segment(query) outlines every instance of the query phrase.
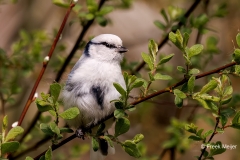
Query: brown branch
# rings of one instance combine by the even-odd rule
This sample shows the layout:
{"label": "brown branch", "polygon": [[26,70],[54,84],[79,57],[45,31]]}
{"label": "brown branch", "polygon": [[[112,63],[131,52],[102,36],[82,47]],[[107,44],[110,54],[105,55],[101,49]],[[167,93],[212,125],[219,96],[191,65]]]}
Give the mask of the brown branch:
{"label": "brown branch", "polygon": [[[187,11],[184,15],[183,17],[188,18],[190,15],[195,9],[201,1],[202,0],[195,0],[195,1]],[[134,74],[138,72],[145,66],[145,62],[143,61],[142,61],[131,74]],[[168,36],[165,36],[163,40],[158,44],[158,49],[160,50],[165,44],[168,40]],[[167,35],[169,35],[170,32],[174,32],[178,29],[184,24],[182,23],[184,22],[180,21],[179,22],[177,25],[175,30],[171,30]]]}
{"label": "brown branch", "polygon": [[[130,105],[136,105],[147,100],[157,96],[166,92],[169,92],[176,87],[182,85],[188,81],[188,79],[184,79],[179,82],[171,86],[159,91],[149,95],[145,97],[131,103]],[[196,79],[199,79],[206,76],[216,73],[220,72],[222,70],[235,65],[238,64],[235,62],[233,62],[218,68],[212,70],[198,75],[197,77],[196,75]],[[67,143],[73,139],[76,138],[76,135],[74,134],[72,135],[61,142],[57,145],[52,145],[52,149],[53,151],[63,145]],[[112,113],[94,125],[89,126],[86,130],[90,130],[92,128],[96,126],[113,117],[115,115]],[[47,150],[46,150],[36,157],[33,159],[36,159],[40,158],[43,154],[44,155]]]}
{"label": "brown branch", "polygon": [[48,58],[49,59],[45,61],[46,60],[44,60],[42,68],[37,79],[38,80],[36,80],[31,92],[24,108],[18,121],[18,126],[22,126],[21,125],[26,114],[30,105],[33,101],[34,99],[34,95],[36,92],[36,90],[40,82],[47,67],[48,63],[48,61],[50,59],[56,46],[62,32],[67,21],[69,15],[72,9],[75,5],[76,4],[71,3],[70,7],[69,7],[67,12],[62,23],[55,39],[52,45],[48,54]]}

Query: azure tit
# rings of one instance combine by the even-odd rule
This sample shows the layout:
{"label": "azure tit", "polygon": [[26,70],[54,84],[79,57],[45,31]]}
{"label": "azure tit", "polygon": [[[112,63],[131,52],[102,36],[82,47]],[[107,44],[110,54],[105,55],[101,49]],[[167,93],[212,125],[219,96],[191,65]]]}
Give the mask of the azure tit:
{"label": "azure tit", "polygon": [[[65,109],[77,106],[80,110],[80,114],[75,118],[71,120],[68,120],[68,124],[73,127],[77,129],[76,133],[78,137],[84,138],[84,129],[92,125],[96,124],[103,119],[114,112],[115,108],[114,104],[110,101],[120,98],[120,95],[113,85],[114,82],[119,83],[123,88],[127,88],[123,78],[120,63],[124,56],[124,52],[129,51],[124,47],[122,45],[122,40],[118,36],[111,34],[101,34],[88,42],[86,46],[83,54],[73,68],[68,76],[65,87],[62,93],[63,100]],[[107,142],[103,139],[98,138],[99,146],[99,150],[95,153],[91,147],[91,152],[90,154],[91,160],[100,160],[104,158],[109,152],[114,152],[114,148],[110,147]],[[105,132],[112,124],[115,120],[109,120],[109,122],[105,122]]]}

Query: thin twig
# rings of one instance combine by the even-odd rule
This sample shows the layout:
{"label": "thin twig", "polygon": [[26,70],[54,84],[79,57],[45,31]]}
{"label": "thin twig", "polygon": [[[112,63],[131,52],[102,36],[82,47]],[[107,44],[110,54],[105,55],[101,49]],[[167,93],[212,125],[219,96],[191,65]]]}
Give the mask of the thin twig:
{"label": "thin twig", "polygon": [[[216,132],[219,122],[219,117],[216,118],[216,123],[214,129],[214,131],[211,135],[207,143],[209,143],[211,141],[215,134],[217,134],[217,132]],[[199,160],[201,160],[203,155],[207,148],[207,146],[205,146],[202,150],[201,154],[198,159]]]}
{"label": "thin twig", "polygon": [[[183,17],[188,18],[190,15],[195,9],[201,1],[202,0],[195,0],[195,1],[187,11],[184,15]],[[136,68],[133,72],[132,74],[134,74],[138,72],[145,66],[145,62],[143,60]],[[168,36],[165,36],[163,40],[162,39],[158,46],[158,50],[160,50],[165,44],[168,40]],[[169,35],[170,32],[174,32],[178,29],[184,24],[182,23],[184,22],[180,21],[179,22],[177,25],[175,30],[171,30],[167,35]]]}
{"label": "thin twig", "polygon": [[31,92],[24,108],[18,121],[18,126],[22,126],[21,125],[26,114],[30,105],[33,101],[34,99],[34,95],[36,92],[36,90],[41,80],[46,69],[48,64],[48,60],[49,60],[50,60],[54,50],[56,46],[62,32],[67,21],[67,20],[72,8],[76,5],[72,3],[71,3],[70,7],[69,7],[67,12],[62,23],[55,39],[52,45],[48,54],[48,58],[49,59],[43,62],[43,65],[38,77],[37,80],[36,80]]}
{"label": "thin twig", "polygon": [[[147,100],[157,96],[166,92],[170,92],[176,87],[178,87],[182,85],[188,81],[188,79],[185,79],[184,77],[184,79],[177,83],[171,86],[159,91],[149,95],[145,97],[131,103],[130,105],[136,105]],[[235,62],[233,62],[218,68],[212,70],[198,75],[197,77],[196,75],[196,79],[199,79],[206,76],[216,73],[220,72],[222,70],[235,65],[238,64]],[[71,140],[77,137],[76,136],[74,133],[73,135],[72,135],[61,142],[57,145],[52,145],[52,149],[53,151],[63,145],[67,143]],[[97,123],[86,128],[86,130],[90,130],[92,128],[96,126],[113,117],[115,115],[112,113]],[[41,154],[34,158],[34,159],[38,159],[39,158],[43,155],[44,155],[47,150],[41,153]]]}

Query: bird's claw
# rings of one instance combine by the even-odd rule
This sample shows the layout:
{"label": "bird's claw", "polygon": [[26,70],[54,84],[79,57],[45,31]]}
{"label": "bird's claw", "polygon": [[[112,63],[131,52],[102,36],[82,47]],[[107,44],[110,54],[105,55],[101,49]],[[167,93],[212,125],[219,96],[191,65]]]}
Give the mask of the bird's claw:
{"label": "bird's claw", "polygon": [[85,136],[85,132],[84,129],[80,128],[78,129],[77,129],[75,133],[77,137],[83,139],[84,140],[85,139],[84,134]]}

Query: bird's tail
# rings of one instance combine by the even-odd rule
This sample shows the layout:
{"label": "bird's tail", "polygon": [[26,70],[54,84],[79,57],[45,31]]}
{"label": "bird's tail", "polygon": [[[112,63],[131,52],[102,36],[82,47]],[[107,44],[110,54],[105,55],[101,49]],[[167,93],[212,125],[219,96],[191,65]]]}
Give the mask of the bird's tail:
{"label": "bird's tail", "polygon": [[98,138],[99,148],[97,151],[94,151],[92,147],[92,146],[91,144],[90,153],[90,160],[104,160],[108,154],[114,154],[115,152],[115,148],[110,146],[106,140],[104,139]]}

